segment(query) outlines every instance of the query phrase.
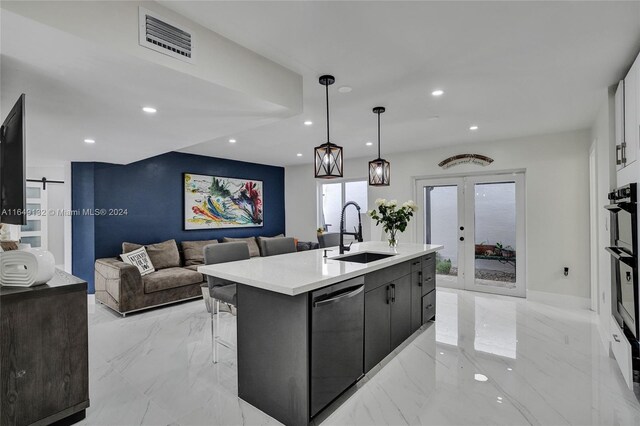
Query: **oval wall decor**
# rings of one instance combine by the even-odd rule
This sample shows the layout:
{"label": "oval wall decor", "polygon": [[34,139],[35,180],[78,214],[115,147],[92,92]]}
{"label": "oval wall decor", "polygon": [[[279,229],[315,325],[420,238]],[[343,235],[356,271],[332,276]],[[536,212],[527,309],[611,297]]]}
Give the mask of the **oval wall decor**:
{"label": "oval wall decor", "polygon": [[462,164],[473,164],[482,166],[486,166],[490,164],[494,161],[492,158],[483,155],[477,154],[460,154],[448,158],[440,162],[438,165],[444,169],[448,169],[448,168]]}

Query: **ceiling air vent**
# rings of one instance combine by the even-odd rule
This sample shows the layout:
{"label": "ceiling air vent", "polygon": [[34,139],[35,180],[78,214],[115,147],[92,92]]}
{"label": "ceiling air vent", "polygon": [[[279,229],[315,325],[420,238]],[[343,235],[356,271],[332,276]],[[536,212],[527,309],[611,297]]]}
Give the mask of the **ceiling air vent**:
{"label": "ceiling air vent", "polygon": [[162,53],[187,62],[193,63],[193,45],[192,34],[190,30],[178,27],[177,25],[140,6],[139,13],[139,44],[143,46]]}

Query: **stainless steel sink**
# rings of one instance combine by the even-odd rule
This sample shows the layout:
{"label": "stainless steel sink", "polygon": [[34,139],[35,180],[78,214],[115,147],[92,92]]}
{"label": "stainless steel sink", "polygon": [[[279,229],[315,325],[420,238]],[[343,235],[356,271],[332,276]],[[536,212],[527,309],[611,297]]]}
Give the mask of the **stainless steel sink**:
{"label": "stainless steel sink", "polygon": [[394,256],[394,254],[388,254],[369,252],[362,252],[351,255],[343,256],[338,258],[334,258],[334,260],[359,263],[365,264],[390,257]]}

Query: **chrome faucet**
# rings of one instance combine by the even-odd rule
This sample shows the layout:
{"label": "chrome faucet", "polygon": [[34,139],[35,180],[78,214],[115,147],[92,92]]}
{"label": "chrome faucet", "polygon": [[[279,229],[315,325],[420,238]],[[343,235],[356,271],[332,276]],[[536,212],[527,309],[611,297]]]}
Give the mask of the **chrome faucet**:
{"label": "chrome faucet", "polygon": [[[341,212],[340,227],[340,244],[339,253],[343,255],[345,251],[349,251],[352,243],[350,243],[348,247],[344,245],[344,235],[350,235],[355,236],[358,242],[363,242],[362,232],[362,228],[360,212],[360,207],[355,201],[350,201],[345,203],[343,207]],[[358,213],[358,229],[354,232],[348,232],[344,229],[345,225],[345,210],[349,205],[353,205],[357,209]]]}

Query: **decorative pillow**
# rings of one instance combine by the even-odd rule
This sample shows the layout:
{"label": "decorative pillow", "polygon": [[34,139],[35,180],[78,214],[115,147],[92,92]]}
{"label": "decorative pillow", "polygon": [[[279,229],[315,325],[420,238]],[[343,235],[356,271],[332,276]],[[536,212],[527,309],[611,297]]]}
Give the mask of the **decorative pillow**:
{"label": "decorative pillow", "polygon": [[[149,257],[153,265],[156,269],[163,269],[173,267],[181,267],[180,256],[177,246],[176,241],[172,239],[164,242],[144,246]],[[143,247],[142,245],[133,243],[124,242],[122,245],[123,253],[128,253]]]}
{"label": "decorative pillow", "polygon": [[16,241],[0,241],[0,251],[7,251],[18,250],[18,245]]}
{"label": "decorative pillow", "polygon": [[155,271],[155,269],[144,247],[141,247],[137,249],[120,255],[123,262],[136,266],[140,272],[142,276],[149,274]]}
{"label": "decorative pillow", "polygon": [[223,237],[223,242],[227,242],[242,241],[247,242],[249,248],[250,256],[253,257],[259,257],[260,255],[260,251],[255,237],[241,238],[233,238],[225,237],[224,239]]}
{"label": "decorative pillow", "polygon": [[204,264],[204,255],[203,251],[205,246],[212,244],[216,244],[219,242],[216,240],[206,240],[202,241],[184,241],[181,243],[185,262],[185,266],[200,265]]}

